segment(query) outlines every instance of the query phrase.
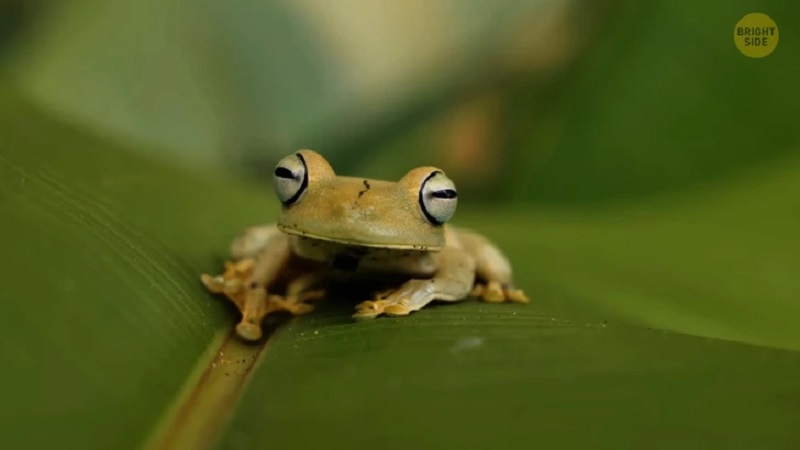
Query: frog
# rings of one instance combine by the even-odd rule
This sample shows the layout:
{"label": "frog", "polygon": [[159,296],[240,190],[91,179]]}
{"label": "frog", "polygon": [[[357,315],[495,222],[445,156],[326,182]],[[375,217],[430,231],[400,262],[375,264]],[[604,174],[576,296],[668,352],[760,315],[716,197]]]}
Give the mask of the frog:
{"label": "frog", "polygon": [[296,316],[314,311],[318,300],[324,298],[330,282],[356,283],[378,279],[389,280],[390,287],[357,304],[352,318],[358,321],[374,319],[380,316],[398,317],[410,315],[434,302],[458,302],[474,296],[485,302],[529,303],[528,296],[514,285],[511,265],[504,253],[484,236],[472,230],[449,223],[456,211],[458,195],[454,182],[439,167],[427,166],[414,168],[396,181],[390,181],[337,175],[329,162],[315,150],[303,149],[282,158],[275,167],[272,176],[274,191],[281,204],[281,213],[275,222],[246,228],[232,242],[224,272],[219,275],[202,274],[201,281],[210,292],[224,295],[236,305],[242,317],[235,330],[242,339],[254,342],[262,337],[262,321],[268,313],[284,311]]}

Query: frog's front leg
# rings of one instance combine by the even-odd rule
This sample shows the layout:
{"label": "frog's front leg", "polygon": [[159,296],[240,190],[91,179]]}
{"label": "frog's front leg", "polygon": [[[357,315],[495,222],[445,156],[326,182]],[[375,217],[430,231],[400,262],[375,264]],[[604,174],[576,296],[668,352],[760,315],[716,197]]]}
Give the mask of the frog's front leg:
{"label": "frog's front leg", "polygon": [[[204,274],[200,279],[211,292],[223,294],[235,304],[242,314],[242,318],[236,328],[237,334],[245,340],[257,340],[262,336],[261,323],[266,314],[277,311],[287,311],[293,314],[303,314],[311,311],[314,307],[308,302],[322,298],[324,291],[314,291],[310,289],[322,279],[321,274],[313,271],[307,272],[292,270],[292,256],[288,238],[273,226],[268,225],[249,229],[235,240],[231,249],[232,256],[238,261],[226,263],[226,269],[224,273],[215,277]],[[287,281],[284,295],[277,295],[267,290],[281,280]]]}
{"label": "frog's front leg", "polygon": [[356,319],[370,319],[382,314],[393,316],[407,315],[422,308],[434,300],[457,301],[465,299],[469,294],[473,285],[476,266],[475,261],[465,252],[459,248],[453,247],[447,247],[436,256],[438,270],[431,279],[413,279],[406,282],[397,289],[383,293],[374,300],[363,302],[356,306],[356,312],[352,317]]}

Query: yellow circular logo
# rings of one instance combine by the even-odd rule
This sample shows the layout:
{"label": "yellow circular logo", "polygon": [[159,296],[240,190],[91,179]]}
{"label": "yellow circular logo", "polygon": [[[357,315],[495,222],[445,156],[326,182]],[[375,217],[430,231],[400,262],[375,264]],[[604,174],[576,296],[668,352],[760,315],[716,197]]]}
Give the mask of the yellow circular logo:
{"label": "yellow circular logo", "polygon": [[751,13],[744,16],[736,25],[734,31],[734,43],[741,53],[748,57],[755,58],[760,58],[765,57],[772,53],[777,46],[779,38],[779,31],[775,22],[768,15],[761,13]]}

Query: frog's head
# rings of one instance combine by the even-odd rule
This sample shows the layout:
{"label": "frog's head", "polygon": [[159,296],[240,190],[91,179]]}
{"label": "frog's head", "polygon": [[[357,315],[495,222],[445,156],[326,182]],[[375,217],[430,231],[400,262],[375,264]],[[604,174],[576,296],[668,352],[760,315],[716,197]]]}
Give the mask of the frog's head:
{"label": "frog's head", "polygon": [[458,201],[454,184],[442,171],[434,167],[421,167],[412,170],[396,182],[337,176],[328,162],[319,154],[310,150],[303,150],[282,159],[276,166],[273,177],[276,194],[284,207],[277,226],[285,233],[350,245],[399,249],[438,250],[444,247],[445,241],[443,224],[453,216]]}

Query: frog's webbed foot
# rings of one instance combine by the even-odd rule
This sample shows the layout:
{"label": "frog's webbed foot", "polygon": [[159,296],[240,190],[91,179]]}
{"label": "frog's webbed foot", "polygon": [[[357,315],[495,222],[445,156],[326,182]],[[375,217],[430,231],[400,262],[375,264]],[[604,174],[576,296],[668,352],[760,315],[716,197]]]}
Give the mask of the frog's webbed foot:
{"label": "frog's webbed foot", "polygon": [[305,314],[313,311],[314,305],[310,303],[324,297],[325,291],[308,289],[320,279],[317,274],[305,274],[293,280],[288,284],[285,295],[276,295],[267,292],[265,288],[257,283],[250,281],[255,263],[253,259],[244,259],[237,262],[226,262],[224,274],[213,277],[203,273],[201,280],[208,290],[214,293],[223,294],[236,305],[242,315],[242,319],[236,327],[237,334],[244,339],[254,341],[260,339],[262,334],[261,323],[264,317],[272,312],[285,311],[295,315]]}
{"label": "frog's webbed foot", "polygon": [[352,318],[359,320],[372,319],[386,312],[386,309],[390,306],[395,306],[401,308],[404,306],[392,303],[386,300],[377,299],[375,300],[365,301],[356,305],[356,313],[353,314]]}
{"label": "frog's webbed foot", "polygon": [[414,279],[406,282],[398,288],[378,293],[373,300],[362,302],[356,306],[356,312],[352,317],[358,320],[371,319],[383,314],[390,316],[404,316],[422,308],[435,299],[450,300],[450,296],[435,293],[433,280]]}
{"label": "frog's webbed foot", "polygon": [[284,311],[294,315],[302,315],[313,311],[315,306],[311,302],[324,297],[324,291],[310,291],[291,296],[284,296],[267,293],[263,287],[250,288],[246,296],[245,308],[240,308],[242,319],[236,327],[237,334],[244,339],[254,341],[260,339],[262,334],[261,323],[264,317],[271,313]]}
{"label": "frog's webbed foot", "polygon": [[237,262],[225,262],[225,270],[223,274],[215,276],[205,274],[201,275],[201,280],[208,290],[213,293],[225,295],[241,309],[243,309],[245,304],[245,283],[252,272],[256,262],[252,259],[244,259]]}
{"label": "frog's webbed foot", "polygon": [[498,303],[504,302],[525,303],[529,303],[530,301],[526,294],[522,290],[516,289],[509,284],[502,284],[497,281],[489,281],[484,284],[480,283],[476,283],[470,295],[478,297],[485,302]]}

